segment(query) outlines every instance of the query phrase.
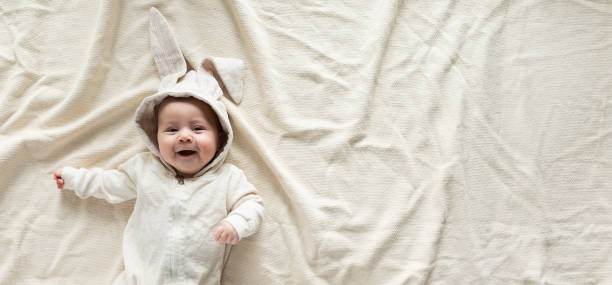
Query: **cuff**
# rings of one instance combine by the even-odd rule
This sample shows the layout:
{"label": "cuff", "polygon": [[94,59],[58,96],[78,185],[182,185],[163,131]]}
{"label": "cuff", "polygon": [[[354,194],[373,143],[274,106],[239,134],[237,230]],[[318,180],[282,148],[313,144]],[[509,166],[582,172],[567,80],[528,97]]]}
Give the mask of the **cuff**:
{"label": "cuff", "polygon": [[239,239],[242,239],[245,235],[246,234],[248,225],[246,220],[240,216],[238,215],[231,215],[226,218],[223,220],[228,222],[233,226],[237,233],[239,237]]}
{"label": "cuff", "polygon": [[75,190],[74,179],[76,175],[77,171],[78,170],[72,167],[63,167],[62,170],[61,177],[64,181],[64,190]]}

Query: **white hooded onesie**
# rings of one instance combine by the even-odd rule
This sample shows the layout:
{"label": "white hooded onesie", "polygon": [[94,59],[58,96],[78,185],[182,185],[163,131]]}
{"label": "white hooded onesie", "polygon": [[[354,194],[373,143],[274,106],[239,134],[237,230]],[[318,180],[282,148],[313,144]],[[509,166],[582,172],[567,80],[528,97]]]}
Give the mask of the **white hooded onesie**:
{"label": "white hooded onesie", "polygon": [[[150,152],[139,154],[119,166],[117,170],[90,169],[66,167],[61,171],[65,189],[72,189],[79,198],[94,197],[117,203],[136,198],[135,206],[124,232],[123,247],[125,269],[117,278],[113,284],[219,284],[227,247],[217,244],[212,235],[219,221],[228,221],[236,230],[240,239],[252,235],[259,227],[263,214],[263,201],[240,169],[224,162],[233,139],[233,133],[225,107],[219,98],[225,93],[238,104],[242,96],[242,60],[207,57],[196,70],[187,71],[185,60],[164,18],[155,8],[151,8],[150,35],[153,56],[161,76],[161,85],[157,93],[144,99],[136,111],[135,122]],[[226,142],[213,160],[191,178],[182,178],[160,155],[156,140],[155,107],[168,96],[179,97],[193,97],[207,103],[214,110],[227,137]]]}

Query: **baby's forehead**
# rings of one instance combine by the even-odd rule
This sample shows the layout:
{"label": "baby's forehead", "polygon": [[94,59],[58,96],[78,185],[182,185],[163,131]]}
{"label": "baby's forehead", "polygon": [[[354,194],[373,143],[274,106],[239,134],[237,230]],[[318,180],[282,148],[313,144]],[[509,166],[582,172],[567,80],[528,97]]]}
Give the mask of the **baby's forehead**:
{"label": "baby's forehead", "polygon": [[209,121],[214,122],[218,121],[217,115],[210,106],[206,103],[202,101],[192,97],[168,97],[162,101],[156,108],[156,117],[160,118],[163,111],[167,107],[171,105],[175,108],[180,108],[182,104],[175,104],[178,103],[188,104],[197,108],[204,114],[204,118]]}

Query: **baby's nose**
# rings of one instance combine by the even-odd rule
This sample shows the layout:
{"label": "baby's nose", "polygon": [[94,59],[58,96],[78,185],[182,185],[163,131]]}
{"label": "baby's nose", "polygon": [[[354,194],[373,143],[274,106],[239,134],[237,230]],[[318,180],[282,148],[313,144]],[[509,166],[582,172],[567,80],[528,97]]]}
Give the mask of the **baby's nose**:
{"label": "baby's nose", "polygon": [[192,140],[191,136],[188,134],[183,133],[185,132],[181,132],[179,135],[179,142],[186,143],[191,142]]}

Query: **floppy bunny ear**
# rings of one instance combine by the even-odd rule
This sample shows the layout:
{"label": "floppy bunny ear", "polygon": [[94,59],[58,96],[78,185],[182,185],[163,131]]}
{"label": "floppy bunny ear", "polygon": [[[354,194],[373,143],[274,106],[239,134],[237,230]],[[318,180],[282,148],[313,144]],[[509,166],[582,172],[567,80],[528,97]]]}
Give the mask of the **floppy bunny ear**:
{"label": "floppy bunny ear", "polygon": [[226,96],[229,96],[236,104],[240,103],[243,97],[243,74],[244,64],[242,60],[231,58],[207,57],[200,65],[199,69],[203,68],[208,71],[213,75]]}
{"label": "floppy bunny ear", "polygon": [[187,69],[186,62],[182,53],[167,22],[161,13],[155,8],[150,8],[150,24],[149,28],[150,36],[150,41],[153,57],[157,66],[159,74],[162,79],[169,75],[173,75],[167,78],[175,83],[178,78],[185,74]]}

